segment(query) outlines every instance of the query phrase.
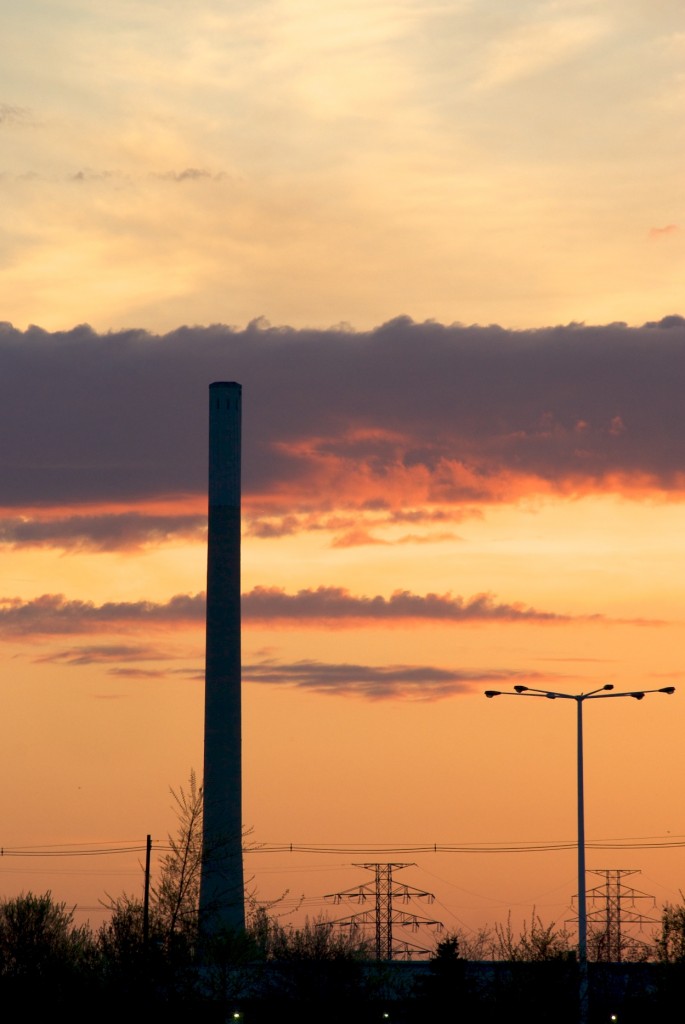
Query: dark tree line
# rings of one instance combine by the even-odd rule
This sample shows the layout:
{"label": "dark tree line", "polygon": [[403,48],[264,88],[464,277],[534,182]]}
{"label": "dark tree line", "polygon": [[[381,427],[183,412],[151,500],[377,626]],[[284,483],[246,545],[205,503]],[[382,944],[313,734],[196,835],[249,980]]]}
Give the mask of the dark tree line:
{"label": "dark tree line", "polygon": [[[73,912],[47,894],[0,899],[0,997],[4,1007],[17,1007],[28,1020],[67,1013],[72,1021],[135,1022],[159,1018],[223,1023],[232,1019],[258,1023],[296,1017],[298,1021],[393,1021],[409,1024],[445,1017],[481,1024],[520,1017],[530,1024],[550,1021],[572,1024],[577,1020],[577,964],[573,950],[558,933],[534,922],[517,937],[504,929],[501,960],[475,960],[463,955],[458,934],[439,941],[429,961],[420,965],[375,962],[364,938],[339,931],[334,923],[320,918],[298,927],[284,924],[262,907],[250,915],[246,934],[217,936],[209,948],[201,949],[196,932],[178,916],[174,930],[169,928],[170,908],[155,903],[145,930],[142,903],[125,896],[115,901],[109,920],[96,931],[74,922]],[[680,1006],[685,985],[685,903],[666,906],[651,962],[624,964],[591,964],[591,1022],[610,1021],[612,1012],[624,1024],[673,1013]]]}
{"label": "dark tree line", "polygon": [[[571,935],[563,929],[544,924],[534,911],[518,936],[509,923],[476,933],[454,932],[438,943],[429,961],[421,965],[376,962],[371,945],[360,932],[342,931],[328,919],[307,920],[300,928],[282,921],[276,903],[264,906],[253,891],[247,898],[247,927],[243,934],[221,934],[204,941],[197,925],[202,844],[202,790],[191,773],[188,788],[172,792],[178,823],[149,894],[149,903],[126,893],[104,900],[110,916],[97,930],[75,923],[73,912],[46,893],[0,899],[0,996],[4,1006],[17,1006],[28,1020],[66,1012],[72,1021],[135,1022],[158,1018],[215,1022],[243,1019],[247,1024],[296,1017],[300,1021],[422,1021],[442,1016],[480,1024],[520,1016],[530,1024],[540,1021],[576,1022],[578,967]],[[623,1024],[674,1010],[685,987],[685,896],[680,903],[664,906],[655,941],[635,947],[632,964],[591,964],[593,1023],[609,1019],[612,1011]]]}

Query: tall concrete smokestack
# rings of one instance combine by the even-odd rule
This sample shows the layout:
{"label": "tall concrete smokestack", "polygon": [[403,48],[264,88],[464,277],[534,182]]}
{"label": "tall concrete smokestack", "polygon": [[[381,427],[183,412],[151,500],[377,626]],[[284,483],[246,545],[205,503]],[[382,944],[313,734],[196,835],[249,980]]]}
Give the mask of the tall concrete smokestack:
{"label": "tall concrete smokestack", "polygon": [[200,927],[207,935],[226,931],[241,931],[245,928],[242,847],[241,738],[241,614],[240,610],[241,474],[241,385],[234,382],[215,382],[209,386],[209,456],[205,699],[203,859],[200,892]]}

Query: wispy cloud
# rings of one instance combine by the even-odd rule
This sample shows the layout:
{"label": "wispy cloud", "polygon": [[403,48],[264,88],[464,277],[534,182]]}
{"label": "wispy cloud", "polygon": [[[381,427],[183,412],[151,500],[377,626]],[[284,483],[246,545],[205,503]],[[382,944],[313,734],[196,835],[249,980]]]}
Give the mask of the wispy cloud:
{"label": "wispy cloud", "polygon": [[550,675],[502,669],[479,669],[460,671],[425,665],[398,665],[376,666],[347,663],[333,664],[310,660],[303,660],[289,663],[268,661],[243,666],[243,678],[249,682],[291,686],[324,694],[351,695],[373,700],[398,699],[429,701],[471,693],[477,686],[494,684],[504,685],[526,680],[550,680]]}
{"label": "wispy cloud", "polygon": [[[188,651],[182,652],[170,649],[168,645],[157,647],[151,644],[135,644],[116,643],[112,644],[83,644],[49,652],[31,659],[36,664],[64,665],[70,668],[89,668],[95,666],[103,670],[106,675],[134,679],[176,679],[204,681],[204,668],[199,657],[197,667],[178,667],[178,659],[188,657]],[[193,650],[191,658],[198,657],[198,652]],[[151,663],[160,666],[152,668]]]}
{"label": "wispy cloud", "polygon": [[[245,683],[292,687],[322,694],[352,696],[370,700],[399,699],[418,701],[432,701],[471,693],[479,687],[512,685],[520,681],[548,683],[564,678],[564,674],[503,668],[454,669],[422,664],[371,665],[352,662],[332,663],[309,659],[282,662],[270,654],[258,661],[243,664],[242,677]],[[169,662],[175,660],[168,650],[144,644],[119,644],[76,645],[33,658],[36,663],[62,664],[74,669],[96,666],[104,669],[106,675],[132,680],[165,679],[181,677],[190,681],[203,681],[202,669],[153,667],[145,663]]]}
{"label": "wispy cloud", "polygon": [[579,17],[546,18],[530,21],[509,31],[491,42],[484,56],[483,65],[474,85],[478,89],[490,89],[507,86],[520,80],[534,77],[578,58],[605,36],[610,28],[609,20],[601,16],[590,15]]}
{"label": "wispy cloud", "polygon": [[0,103],[0,127],[8,127],[20,124],[28,124],[33,123],[33,116],[31,112],[28,108],[16,105],[4,103]]}
{"label": "wispy cloud", "polygon": [[[302,533],[326,531],[332,535],[331,545],[335,548],[353,547],[368,544],[425,544],[459,540],[455,533],[443,530],[436,532],[435,527],[463,521],[468,518],[483,518],[483,510],[475,507],[415,508],[394,509],[386,507],[385,501],[366,502],[347,515],[342,512],[328,515],[325,511],[296,513],[284,511],[280,516],[272,507],[270,515],[261,515],[258,510],[247,514],[245,524],[245,535],[262,539],[273,539]],[[397,535],[394,529],[391,537],[386,530],[404,524],[424,528],[426,532]],[[374,530],[384,530],[385,536],[379,536]]]}
{"label": "wispy cloud", "polygon": [[[132,552],[170,542],[189,541],[206,542],[207,514],[156,514],[136,511],[116,513],[107,512],[84,515],[64,515],[32,510],[23,515],[0,517],[0,544],[13,549],[51,548],[72,552]],[[464,519],[465,515],[457,511],[427,509],[404,513],[382,512],[360,508],[352,515],[305,514],[276,516],[244,515],[245,536],[263,539],[276,539],[300,533],[323,532],[331,534],[330,546],[344,548],[369,544],[398,545],[440,543],[459,539],[454,532],[434,530],[435,525]],[[375,537],[374,528],[396,527],[406,522],[425,527],[425,532]]]}
{"label": "wispy cloud", "polygon": [[214,172],[204,168],[189,167],[179,171],[170,171],[157,175],[164,180],[176,182],[195,182],[203,180],[216,181],[222,181],[226,175],[222,172]]}
{"label": "wispy cloud", "polygon": [[108,645],[100,644],[73,647],[43,655],[34,659],[36,663],[66,664],[71,667],[97,665],[119,664],[123,662],[158,661],[170,660],[171,656],[168,651],[149,646],[139,645],[114,644]]}
{"label": "wispy cloud", "polygon": [[672,223],[661,227],[652,227],[649,231],[649,237],[653,239],[659,239],[671,235],[677,234],[679,231],[678,225]]}
{"label": "wispy cloud", "polygon": [[136,680],[159,679],[167,678],[168,674],[162,670],[144,669],[129,667],[112,667],[107,670],[107,674],[116,677]]}
{"label": "wispy cloud", "polygon": [[417,534],[407,534],[390,540],[375,536],[369,531],[362,528],[356,528],[336,537],[332,542],[333,548],[347,548],[370,545],[382,545],[387,546],[398,545],[442,543],[448,541],[453,542],[459,539],[455,534],[446,532],[432,533],[423,535]]}

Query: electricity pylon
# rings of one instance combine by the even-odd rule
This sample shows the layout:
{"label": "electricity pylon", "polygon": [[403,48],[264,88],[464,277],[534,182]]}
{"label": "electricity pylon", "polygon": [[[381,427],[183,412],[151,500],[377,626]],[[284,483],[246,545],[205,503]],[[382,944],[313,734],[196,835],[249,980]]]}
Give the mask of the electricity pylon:
{"label": "electricity pylon", "polygon": [[590,943],[593,948],[593,959],[602,962],[619,962],[638,958],[642,947],[647,945],[625,930],[627,926],[659,923],[656,918],[646,916],[634,909],[638,900],[650,900],[655,907],[655,898],[622,883],[625,876],[639,873],[638,869],[593,869],[588,872],[604,878],[603,884],[587,890],[587,899],[591,906],[587,914],[587,920],[590,927]]}
{"label": "electricity pylon", "polygon": [[406,940],[395,944],[393,938],[393,924],[416,931],[422,926],[434,926],[438,931],[442,929],[442,922],[425,918],[409,912],[395,909],[394,904],[398,901],[407,904],[413,899],[424,899],[431,904],[434,900],[433,894],[393,881],[393,870],[400,870],[414,865],[410,863],[364,863],[353,865],[374,872],[375,880],[373,884],[365,884],[323,897],[339,904],[346,900],[362,904],[373,899],[375,908],[363,911],[336,922],[339,926],[353,927],[370,924],[375,925],[375,956],[377,960],[389,960],[402,957],[410,959],[413,952],[423,955],[431,952]]}

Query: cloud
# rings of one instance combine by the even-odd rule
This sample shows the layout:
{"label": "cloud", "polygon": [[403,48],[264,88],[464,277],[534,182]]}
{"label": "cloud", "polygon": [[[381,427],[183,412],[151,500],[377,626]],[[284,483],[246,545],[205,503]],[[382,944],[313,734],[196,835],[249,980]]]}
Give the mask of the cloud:
{"label": "cloud", "polygon": [[102,644],[74,647],[44,655],[34,659],[36,663],[53,663],[65,664],[71,667],[97,665],[126,662],[169,660],[171,656],[168,652],[148,646],[118,644],[106,645]]}
{"label": "cloud", "polygon": [[[574,617],[527,607],[522,604],[498,603],[492,595],[482,594],[467,599],[449,594],[416,595],[408,591],[398,591],[389,596],[355,596],[342,587],[322,587],[289,594],[279,588],[256,587],[242,596],[242,615],[245,622],[294,623],[316,625],[377,623],[403,621],[450,622],[481,622],[496,621],[502,623],[528,622],[561,624],[579,620]],[[18,598],[0,598],[0,636],[63,635],[174,625],[202,625],[205,620],[205,594],[175,596],[166,602],[143,601],[94,603],[80,600],[69,600],[63,595],[46,594],[26,602]],[[601,615],[584,616],[581,621],[605,621]]]}
{"label": "cloud", "polygon": [[374,536],[368,530],[357,527],[336,538],[333,542],[332,546],[336,548],[348,548],[361,546],[382,545],[387,545],[389,542]]}
{"label": "cloud", "polygon": [[310,660],[288,663],[268,661],[243,666],[244,681],[274,685],[286,685],[324,694],[351,695],[373,700],[402,699],[429,701],[470,693],[478,686],[493,684],[504,685],[531,679],[550,679],[547,675],[502,669],[461,671],[422,665],[401,665],[373,666],[348,663],[333,664]]}
{"label": "cloud", "polygon": [[142,669],[126,667],[115,667],[107,670],[107,674],[120,678],[141,679],[162,679],[167,677],[169,674],[161,670]]}
{"label": "cloud", "polygon": [[[331,547],[338,548],[369,544],[420,544],[459,540],[452,532],[431,532],[434,526],[463,521],[467,518],[483,518],[482,510],[474,507],[461,509],[447,508],[436,509],[422,508],[386,509],[382,503],[369,502],[354,511],[352,515],[317,513],[292,514],[264,516],[259,513],[245,516],[245,535],[265,539],[273,539],[305,532],[327,531],[335,534],[331,542]],[[370,532],[375,527],[386,528],[406,524],[427,527],[429,532],[422,534],[415,533],[381,538]]]}
{"label": "cloud", "polygon": [[550,70],[557,71],[559,67],[581,56],[587,58],[587,54],[611,29],[611,21],[603,14],[593,14],[574,16],[559,16],[559,12],[551,8],[538,19],[528,21],[513,27],[494,40],[486,50],[480,73],[475,85],[479,90],[505,86],[510,87],[521,80],[539,75]]}
{"label": "cloud", "polygon": [[[321,586],[290,594],[281,588],[258,586],[241,596],[243,622],[270,623],[273,627],[292,623],[324,627],[401,622],[477,622],[557,624],[576,622],[650,626],[663,625],[662,619],[610,619],[598,613],[576,616],[532,608],[522,603],[499,602],[492,594],[480,594],[466,598],[449,593],[420,595],[400,589],[390,595],[358,596],[341,587]],[[0,636],[7,637],[64,635],[173,626],[202,626],[205,621],[205,596],[201,593],[194,595],[175,595],[166,602],[139,601],[94,603],[80,600],[69,600],[64,595],[48,594],[26,601],[19,598],[0,597]]]}
{"label": "cloud", "polygon": [[685,318],[679,315],[673,314],[663,317],[659,322],[650,322],[645,326],[652,328],[668,329],[675,328],[685,328]]}
{"label": "cloud", "polygon": [[367,530],[360,528],[356,528],[335,538],[331,546],[335,548],[348,548],[369,545],[393,545],[441,543],[446,541],[454,542],[460,539],[454,534],[444,532],[424,535],[416,534],[407,534],[391,540],[376,537]]}
{"label": "cloud", "polygon": [[32,123],[33,118],[29,109],[24,107],[5,103],[0,103],[0,126],[11,126],[17,124],[23,124]]}
{"label": "cloud", "polygon": [[685,377],[685,320],[674,313],[641,327],[572,325],[520,331],[396,319],[367,332],[274,328],[259,320],[240,330],[229,326],[185,327],[161,336],[135,330],[100,335],[84,324],[64,333],[0,326],[0,434],[6,441],[0,460],[6,516],[13,510],[116,503],[120,506],[207,495],[207,386],[216,379],[238,380],[243,386],[243,493],[246,516],[280,516],[286,528],[289,515],[321,515],[383,506],[387,510],[470,506],[539,494],[579,495],[593,491],[679,495],[685,490],[685,410],[679,382]]}
{"label": "cloud", "polygon": [[172,539],[204,539],[206,532],[206,516],[179,515],[157,516],[131,512],[130,513],[70,516],[62,518],[37,518],[21,517],[0,519],[0,543],[14,547],[54,547],[69,550],[91,550],[96,551],[135,550],[150,544],[157,544]]}
{"label": "cloud", "polygon": [[165,180],[176,182],[195,182],[201,180],[207,180],[218,181],[222,180],[226,175],[222,172],[212,172],[206,169],[191,167],[178,171],[171,171],[156,175]]}
{"label": "cloud", "polygon": [[82,169],[69,175],[69,181],[80,183],[106,181],[112,179],[116,179],[125,180],[125,177],[115,172],[102,170]]}
{"label": "cloud", "polygon": [[483,594],[467,599],[449,594],[416,595],[408,591],[397,591],[387,598],[380,595],[370,597],[353,595],[342,587],[319,587],[315,589],[303,589],[291,595],[279,588],[256,587],[243,597],[243,613],[247,619],[275,622],[279,620],[320,621],[327,623],[349,620],[370,622],[408,620],[449,621],[556,622],[570,621],[570,617],[537,610],[516,604],[498,603],[491,595]]}
{"label": "cloud", "polygon": [[204,680],[204,667],[196,668],[176,667],[142,668],[139,663],[152,662],[174,662],[178,656],[167,647],[161,648],[145,644],[137,645],[118,643],[114,644],[80,645],[55,651],[33,658],[35,664],[57,664],[75,668],[98,666],[104,668],[105,674],[121,678],[142,679],[168,679],[173,677],[200,681]]}
{"label": "cloud", "polygon": [[679,229],[678,225],[674,224],[668,224],[662,227],[652,227],[649,232],[649,238],[656,239],[662,238],[665,236],[672,235],[678,233]]}
{"label": "cloud", "polygon": [[[351,695],[373,700],[385,699],[434,700],[470,693],[479,686],[512,685],[520,681],[548,683],[564,677],[558,674],[504,669],[480,669],[458,670],[427,665],[392,665],[376,666],[353,663],[328,663],[306,659],[293,662],[282,662],[268,655],[260,661],[244,664],[242,674],[243,682],[294,687],[329,695]],[[181,676],[192,681],[203,681],[203,671],[191,669],[148,668],[139,666],[141,662],[171,661],[174,657],[168,651],[149,645],[99,644],[70,647],[34,658],[35,663],[61,664],[74,668],[104,666],[107,675],[135,680],[162,679]]]}
{"label": "cloud", "polygon": [[100,605],[80,600],[69,600],[63,595],[47,595],[26,601],[14,598],[0,598],[0,636],[10,637],[82,634],[110,630],[153,627],[168,625],[199,624],[204,622],[205,610],[204,595],[176,595],[164,604],[146,601],[126,602],[107,602]]}

